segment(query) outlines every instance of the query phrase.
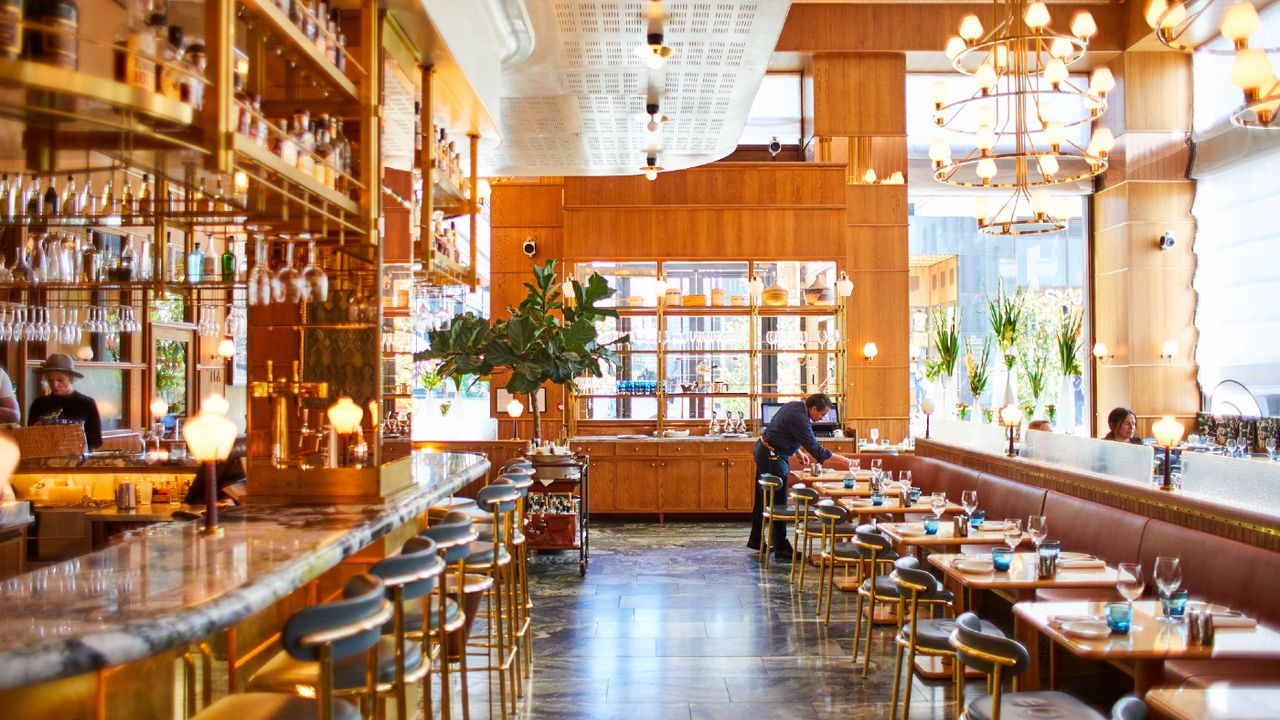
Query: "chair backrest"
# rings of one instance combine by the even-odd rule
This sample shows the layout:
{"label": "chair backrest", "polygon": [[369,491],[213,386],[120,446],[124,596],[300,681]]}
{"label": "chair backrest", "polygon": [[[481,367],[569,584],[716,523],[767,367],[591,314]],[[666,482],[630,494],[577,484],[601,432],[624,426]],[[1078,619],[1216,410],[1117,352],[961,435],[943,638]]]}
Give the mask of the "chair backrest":
{"label": "chair backrest", "polygon": [[393,607],[386,601],[384,584],[376,575],[360,574],[350,579],[344,588],[342,599],[316,606],[304,608],[294,613],[285,624],[281,636],[282,646],[293,657],[307,662],[321,659],[321,648],[328,647],[332,659],[345,658],[368,650],[376,644],[382,632],[382,625],[393,616]]}
{"label": "chair backrest", "polygon": [[493,483],[478,492],[476,498],[477,505],[482,509],[499,514],[505,514],[515,511],[516,502],[520,497],[520,491],[512,485],[506,484]]}
{"label": "chair backrest", "polygon": [[1148,713],[1148,708],[1144,701],[1135,695],[1128,695],[1119,699],[1113,706],[1111,710],[1111,720],[1145,720]]}
{"label": "chair backrest", "polygon": [[1029,661],[1028,653],[1025,647],[1016,641],[1005,637],[988,634],[982,631],[981,622],[974,613],[964,613],[956,619],[956,626],[950,637],[950,643],[963,664],[998,679],[1002,672],[1008,677],[1016,676],[1025,670]]}
{"label": "chair backrest", "polygon": [[369,572],[383,580],[388,590],[399,587],[402,600],[413,600],[428,594],[433,590],[440,574],[444,571],[446,563],[440,556],[437,544],[433,539],[422,537],[416,537],[408,540],[397,555],[383,559],[371,567]]}
{"label": "chair backrest", "polygon": [[[904,590],[909,591],[914,599],[931,599],[938,594],[938,582],[931,573],[921,568],[918,560],[914,557],[907,556],[897,559],[894,563],[894,569],[890,576],[891,580]],[[913,617],[910,613],[907,617]]]}
{"label": "chair backrest", "polygon": [[892,543],[889,538],[874,529],[874,526],[866,525],[859,525],[855,531],[855,543],[861,547],[871,551],[875,555],[883,554],[892,551]]}
{"label": "chair backrest", "polygon": [[[423,531],[422,536],[435,541],[437,547],[446,563],[453,563],[465,559],[470,553],[470,544],[478,538],[478,533],[472,525],[471,519],[466,514],[453,511],[448,514],[438,523]],[[457,519],[454,515],[461,515],[461,520]]]}
{"label": "chair backrest", "polygon": [[807,487],[796,487],[791,490],[791,495],[796,500],[808,504],[816,502],[820,496],[817,490]]}
{"label": "chair backrest", "polygon": [[838,505],[832,504],[825,504],[821,502],[814,506],[813,510],[815,515],[822,521],[834,524],[846,521],[848,517],[848,512]]}
{"label": "chair backrest", "polygon": [[759,476],[757,480],[758,485],[763,488],[777,490],[783,488],[783,483],[782,479],[774,475],[765,473]]}

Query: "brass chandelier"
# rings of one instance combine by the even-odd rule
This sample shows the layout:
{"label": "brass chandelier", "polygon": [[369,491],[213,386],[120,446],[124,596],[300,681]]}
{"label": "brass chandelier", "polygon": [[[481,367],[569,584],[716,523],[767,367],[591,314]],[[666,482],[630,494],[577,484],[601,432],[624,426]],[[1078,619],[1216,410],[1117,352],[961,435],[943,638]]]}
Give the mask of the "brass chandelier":
{"label": "brass chandelier", "polygon": [[[1231,110],[1230,118],[1233,125],[1253,129],[1280,129],[1280,83],[1268,55],[1280,53],[1280,47],[1260,47],[1250,44],[1250,40],[1261,28],[1261,21],[1255,7],[1247,0],[1236,2],[1222,2],[1218,0],[1150,0],[1144,15],[1160,42],[1169,48],[1187,53],[1197,52],[1234,57],[1230,80],[1243,93],[1243,104]],[[1220,49],[1209,46],[1207,42],[1215,34],[1211,29],[1216,26],[1219,33],[1233,43],[1230,49]]]}
{"label": "brass chandelier", "polygon": [[975,14],[962,18],[958,35],[949,39],[945,51],[955,70],[971,79],[975,90],[966,98],[950,101],[945,82],[934,83],[932,96],[935,124],[972,142],[975,148],[957,160],[948,142],[938,137],[928,150],[936,180],[957,187],[1011,190],[1003,204],[984,196],[975,202],[974,215],[982,232],[992,235],[1019,235],[1052,233],[1065,229],[1074,206],[1068,197],[1050,198],[1047,187],[1087,179],[1105,172],[1115,139],[1107,128],[1097,128],[1084,148],[1070,139],[1068,129],[1088,126],[1106,111],[1106,96],[1116,83],[1107,67],[1095,70],[1086,89],[1074,84],[1067,69],[1082,58],[1097,27],[1091,14],[1084,10],[1074,17],[1068,35],[1050,29],[1050,12],[1044,3],[1007,0],[994,6],[1004,14],[988,32]]}

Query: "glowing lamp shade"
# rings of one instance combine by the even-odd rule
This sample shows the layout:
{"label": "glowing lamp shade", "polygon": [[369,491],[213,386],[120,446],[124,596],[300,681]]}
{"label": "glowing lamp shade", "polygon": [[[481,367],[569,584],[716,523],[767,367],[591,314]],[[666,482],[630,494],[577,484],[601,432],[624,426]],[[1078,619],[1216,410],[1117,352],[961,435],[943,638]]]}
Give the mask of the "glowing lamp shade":
{"label": "glowing lamp shade", "polygon": [[230,405],[227,399],[221,394],[215,393],[204,399],[201,405],[201,413],[211,413],[216,415],[225,416],[229,410]]}
{"label": "glowing lamp shade", "polygon": [[935,106],[941,106],[946,103],[948,95],[948,88],[945,82],[941,81],[935,81],[931,87],[931,99]]}
{"label": "glowing lamp shade", "polygon": [[1045,140],[1052,146],[1061,146],[1066,138],[1066,133],[1064,124],[1060,122],[1052,121],[1045,124]]}
{"label": "glowing lamp shade", "polygon": [[995,147],[997,140],[996,134],[989,125],[981,125],[976,132],[975,143],[976,147],[981,150],[988,151]]}
{"label": "glowing lamp shade", "polygon": [[1046,5],[1042,2],[1034,2],[1029,5],[1024,15],[1024,19],[1028,27],[1034,31],[1042,29],[1050,23],[1051,17]]}
{"label": "glowing lamp shade", "polygon": [[331,424],[335,431],[341,434],[353,433],[360,425],[365,411],[349,397],[343,395],[328,409],[327,414]]}
{"label": "glowing lamp shade", "polygon": [[975,41],[981,37],[983,33],[983,27],[978,17],[971,14],[963,18],[959,27],[959,33],[960,37],[967,41],[971,42]]}
{"label": "glowing lamp shade", "polygon": [[1103,67],[1094,70],[1091,76],[1089,86],[1090,90],[1100,95],[1104,95],[1114,89],[1115,85],[1114,75],[1109,68]]}
{"label": "glowing lamp shade", "polygon": [[1060,37],[1053,40],[1050,47],[1050,55],[1055,58],[1064,59],[1071,55],[1074,47],[1069,40]]}
{"label": "glowing lamp shade", "polygon": [[1033,213],[1040,215],[1049,212],[1050,198],[1047,190],[1040,188],[1032,192],[1030,200],[1030,207]]}
{"label": "glowing lamp shade", "polygon": [[761,297],[764,287],[763,281],[757,276],[754,274],[748,283],[748,289],[750,296],[757,301]]}
{"label": "glowing lamp shade", "polygon": [[878,179],[877,174],[873,168],[868,168],[866,172],[863,177],[864,183],[869,184],[875,184]]}
{"label": "glowing lamp shade", "polygon": [[1090,142],[1090,146],[1094,148],[1100,153],[1104,154],[1109,152],[1114,148],[1115,142],[1114,137],[1110,129],[1102,127],[1095,130]]}
{"label": "glowing lamp shade", "polygon": [[1060,195],[1052,198],[1051,205],[1049,213],[1052,217],[1063,220],[1069,219],[1075,216],[1077,205],[1073,198],[1066,196]]}
{"label": "glowing lamp shade", "polygon": [[1082,40],[1087,40],[1097,33],[1097,26],[1092,14],[1086,11],[1082,11],[1074,17],[1070,28],[1073,35]]}
{"label": "glowing lamp shade", "polygon": [[991,178],[995,177],[998,171],[995,161],[989,158],[986,158],[979,161],[975,171],[978,177],[988,182]]}
{"label": "glowing lamp shade", "polygon": [[1092,349],[1092,354],[1097,358],[1101,359],[1107,357],[1109,354],[1109,349],[1106,343],[1100,341],[1095,343]]}
{"label": "glowing lamp shade", "polygon": [[222,416],[202,411],[184,425],[183,435],[192,458],[199,462],[206,463],[224,460],[230,455],[237,433],[236,425],[230,420]]}
{"label": "glowing lamp shade", "polygon": [[875,342],[868,342],[864,344],[862,351],[863,357],[868,361],[872,361],[878,354],[878,347]]}
{"label": "glowing lamp shade", "polygon": [[248,193],[249,189],[249,179],[247,173],[243,171],[236,171],[233,175],[233,190],[236,195],[244,195]]}
{"label": "glowing lamp shade", "polygon": [[1160,25],[1162,29],[1173,29],[1185,22],[1187,18],[1187,13],[1185,5],[1180,0],[1177,0],[1170,6],[1160,21]]}
{"label": "glowing lamp shade", "polygon": [[993,50],[994,62],[995,67],[1002,70],[1008,66],[1008,61],[1009,53],[1008,46],[1004,44],[1000,44],[995,46]]}
{"label": "glowing lamp shade", "polygon": [[217,347],[217,356],[225,360],[234,357],[235,353],[235,342],[230,338],[224,338],[219,343]]}
{"label": "glowing lamp shade", "polygon": [[1007,427],[1011,427],[1019,425],[1023,418],[1022,410],[1015,404],[1012,403],[1001,408],[1000,413],[1000,419],[1002,424]]}
{"label": "glowing lamp shade", "polygon": [[654,283],[654,292],[656,297],[660,299],[664,297],[668,287],[667,281],[662,277],[658,277]]}
{"label": "glowing lamp shade", "polygon": [[513,398],[506,406],[506,411],[510,418],[518,418],[523,414],[524,406],[522,402],[517,398]]}
{"label": "glowing lamp shade", "polygon": [[1179,443],[1184,433],[1184,426],[1171,416],[1164,416],[1152,426],[1153,434],[1158,444],[1165,447],[1171,447]]}
{"label": "glowing lamp shade", "polygon": [[643,174],[645,178],[649,181],[656,181],[658,174],[658,170],[649,169],[645,169]]}
{"label": "glowing lamp shade", "polygon": [[1171,339],[1162,342],[1160,354],[1163,359],[1171,359],[1177,354],[1179,349],[1176,341]]}
{"label": "glowing lamp shade", "polygon": [[932,398],[925,398],[920,405],[922,412],[926,415],[932,415],[936,410],[936,401]]}
{"label": "glowing lamp shade", "polygon": [[80,346],[76,351],[76,358],[81,361],[90,361],[95,356],[92,348],[86,345],[87,346]]}
{"label": "glowing lamp shade", "polygon": [[966,44],[962,38],[955,36],[951,36],[946,43],[944,50],[946,57],[950,60],[954,60],[959,54],[965,50]]}
{"label": "glowing lamp shade", "polygon": [[169,411],[169,405],[163,398],[157,397],[150,402],[149,409],[153,418],[158,419],[165,417]]}
{"label": "glowing lamp shade", "polygon": [[1055,175],[1060,169],[1058,160],[1053,155],[1046,155],[1038,158],[1038,164],[1043,175],[1047,177]]}
{"label": "glowing lamp shade", "polygon": [[997,77],[994,68],[989,63],[983,63],[974,74],[974,80],[980,90],[987,91],[996,85]]}
{"label": "glowing lamp shade", "polygon": [[1068,71],[1065,62],[1060,58],[1054,56],[1045,66],[1043,74],[1046,81],[1054,85],[1058,85],[1066,80],[1068,76]]}
{"label": "glowing lamp shade", "polygon": [[944,138],[936,138],[930,143],[929,154],[929,158],[934,162],[940,164],[947,164],[951,162],[952,158],[951,148]]}
{"label": "glowing lamp shade", "polygon": [[1144,18],[1149,27],[1157,30],[1160,26],[1160,20],[1168,6],[1166,0],[1150,0],[1147,5],[1144,14]]}
{"label": "glowing lamp shade", "polygon": [[1261,22],[1258,13],[1250,1],[1233,3],[1225,14],[1221,26],[1222,35],[1238,43],[1245,41],[1260,29]]}
{"label": "glowing lamp shade", "polygon": [[980,196],[974,200],[972,207],[972,215],[980,222],[984,222],[991,214],[989,199],[984,196]]}
{"label": "glowing lamp shade", "polygon": [[836,290],[838,295],[843,298],[847,298],[851,295],[854,288],[854,284],[845,271],[842,271],[836,284]]}
{"label": "glowing lamp shade", "polygon": [[1230,78],[1233,85],[1245,91],[1257,92],[1275,83],[1276,75],[1265,52],[1258,49],[1247,48],[1237,51],[1233,65]]}

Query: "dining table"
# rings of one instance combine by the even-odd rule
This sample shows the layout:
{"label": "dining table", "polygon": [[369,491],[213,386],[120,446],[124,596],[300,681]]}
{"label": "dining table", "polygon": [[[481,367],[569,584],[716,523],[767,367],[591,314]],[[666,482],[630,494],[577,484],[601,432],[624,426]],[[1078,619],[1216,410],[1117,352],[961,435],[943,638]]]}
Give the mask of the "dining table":
{"label": "dining table", "polygon": [[1103,617],[1105,601],[1024,601],[1014,605],[1015,618],[1020,619],[1056,645],[1083,659],[1109,662],[1128,671],[1134,679],[1134,690],[1140,695],[1163,682],[1165,661],[1191,659],[1280,660],[1280,631],[1223,608],[1214,616],[1223,618],[1217,625],[1213,644],[1189,643],[1186,620],[1167,621],[1162,617],[1159,601],[1134,601],[1130,631],[1120,634],[1098,632],[1095,638],[1085,631]]}
{"label": "dining table", "polygon": [[1147,691],[1145,699],[1151,711],[1168,720],[1273,720],[1280,715],[1280,682],[1253,682],[1219,681],[1204,687],[1160,687]]}
{"label": "dining table", "polygon": [[[900,516],[908,514],[919,514],[926,515],[932,513],[929,496],[923,496],[913,503],[903,504],[897,494],[886,496],[881,504],[876,504],[868,498],[836,498],[836,504],[852,514],[858,516],[877,515],[889,515]],[[961,513],[965,510],[959,505],[948,502],[944,512],[944,516]],[[905,523],[915,525],[920,528],[920,532],[924,533],[922,523]],[[939,522],[940,528],[944,524],[950,524],[951,520],[947,519]]]}
{"label": "dining table", "polygon": [[[970,528],[969,534],[964,536],[956,535],[953,522],[948,518],[939,522],[937,533],[926,534],[922,522],[896,522],[880,523],[876,526],[897,545],[909,548],[925,548],[933,550],[944,548],[957,548],[962,545],[1003,545],[1005,541],[1003,530],[995,528],[1004,526],[996,521],[986,521],[981,528]],[[958,506],[954,506],[949,503],[947,512],[954,514],[963,510]],[[932,512],[926,507],[921,511],[907,509],[907,512]]]}

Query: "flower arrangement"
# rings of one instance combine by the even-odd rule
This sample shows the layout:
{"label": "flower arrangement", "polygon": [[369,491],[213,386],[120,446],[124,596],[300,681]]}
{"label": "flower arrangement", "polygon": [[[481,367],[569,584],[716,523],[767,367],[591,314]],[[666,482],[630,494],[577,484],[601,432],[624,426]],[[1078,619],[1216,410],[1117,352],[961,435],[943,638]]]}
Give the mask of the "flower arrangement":
{"label": "flower arrangement", "polygon": [[953,310],[945,307],[938,307],[933,310],[933,347],[938,357],[929,367],[934,377],[941,374],[951,377],[955,375],[960,352],[960,339],[959,335],[960,319],[960,312],[958,308]]}
{"label": "flower arrangement", "polygon": [[1038,342],[1033,344],[1029,353],[1023,355],[1022,362],[1025,377],[1027,381],[1032,399],[1031,406],[1035,406],[1043,395],[1048,383],[1048,372],[1049,358],[1042,352],[1035,352],[1044,345]]}
{"label": "flower arrangement", "polygon": [[1048,421],[1053,424],[1056,420],[1056,413],[1057,411],[1056,404],[1050,403],[1045,405],[1045,411]]}
{"label": "flower arrangement", "polygon": [[995,415],[994,414],[994,410],[990,408],[984,408],[982,411],[982,415],[984,423],[989,424],[993,424]]}
{"label": "flower arrangement", "polygon": [[1003,356],[1006,368],[1011,371],[1017,358],[1013,348],[1019,339],[1019,331],[1023,321],[1025,305],[1025,296],[1022,288],[1018,288],[1012,295],[1005,293],[1002,280],[998,285],[996,297],[988,299],[989,316],[992,333]]}
{"label": "flower arrangement", "polygon": [[972,352],[967,353],[965,359],[966,369],[970,391],[976,404],[985,392],[989,381],[989,374],[991,347],[990,337],[983,337],[981,351],[976,363]]}
{"label": "flower arrangement", "polygon": [[969,412],[969,405],[962,401],[956,403],[957,417],[962,421],[967,420]]}
{"label": "flower arrangement", "polygon": [[1055,340],[1059,369],[1064,377],[1082,376],[1079,357],[1082,329],[1082,313],[1078,308],[1073,310],[1066,310],[1062,315],[1055,333]]}

